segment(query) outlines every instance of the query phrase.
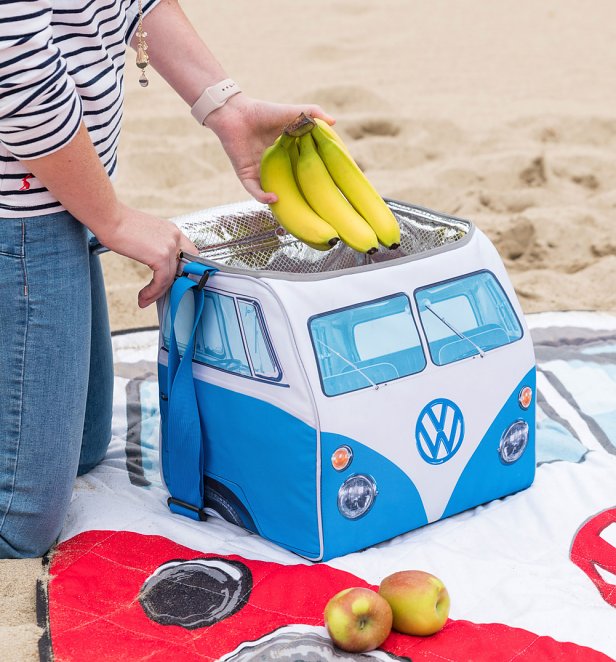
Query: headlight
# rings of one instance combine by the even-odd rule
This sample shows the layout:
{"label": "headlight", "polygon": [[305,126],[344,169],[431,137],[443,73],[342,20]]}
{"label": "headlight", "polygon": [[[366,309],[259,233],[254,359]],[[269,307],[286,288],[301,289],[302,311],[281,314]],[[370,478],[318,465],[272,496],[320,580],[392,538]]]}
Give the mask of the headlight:
{"label": "headlight", "polygon": [[510,425],[503,434],[501,438],[498,450],[501,460],[506,464],[512,464],[520,458],[527,446],[529,434],[529,426],[524,420],[519,420]]}
{"label": "headlight", "polygon": [[350,477],[343,483],[338,492],[338,509],[343,516],[349,519],[356,519],[367,513],[373,505],[377,492],[376,484],[373,478],[366,475],[359,474]]}

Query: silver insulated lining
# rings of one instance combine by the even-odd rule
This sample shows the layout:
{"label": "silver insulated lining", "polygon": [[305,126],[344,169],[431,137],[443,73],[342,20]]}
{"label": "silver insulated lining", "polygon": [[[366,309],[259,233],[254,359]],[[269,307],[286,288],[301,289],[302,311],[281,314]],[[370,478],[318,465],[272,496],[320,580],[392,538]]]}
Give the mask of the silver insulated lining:
{"label": "silver insulated lining", "polygon": [[201,258],[228,268],[255,271],[268,271],[301,274],[315,274],[341,270],[416,255],[454,243],[465,237],[473,226],[470,222],[399,202],[387,200],[388,205],[399,222],[401,229],[401,243],[399,249],[391,250],[380,246],[378,251],[370,256],[353,250],[341,241],[328,251],[320,251],[307,246],[283,229],[273,216],[267,205],[252,201],[230,204],[200,211],[175,218],[174,222],[197,246]]}

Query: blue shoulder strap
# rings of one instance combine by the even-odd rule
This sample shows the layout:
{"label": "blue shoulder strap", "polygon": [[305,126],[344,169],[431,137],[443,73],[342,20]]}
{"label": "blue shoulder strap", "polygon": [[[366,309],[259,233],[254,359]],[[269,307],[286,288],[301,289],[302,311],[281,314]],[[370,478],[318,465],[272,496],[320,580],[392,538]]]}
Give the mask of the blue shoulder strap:
{"label": "blue shoulder strap", "polygon": [[[168,504],[171,511],[198,520],[205,520],[203,487],[204,463],[204,451],[199,411],[192,371],[192,361],[194,352],[195,336],[204,308],[205,298],[203,289],[207,280],[217,269],[193,262],[184,266],[183,275],[176,280],[171,289],[171,328],[168,361],[168,401],[167,433],[165,438],[167,461],[166,481],[170,496]],[[194,318],[191,332],[182,357],[180,357],[175,330],[175,323],[180,303],[190,289],[194,294]],[[202,277],[198,283],[189,278],[188,273]]]}

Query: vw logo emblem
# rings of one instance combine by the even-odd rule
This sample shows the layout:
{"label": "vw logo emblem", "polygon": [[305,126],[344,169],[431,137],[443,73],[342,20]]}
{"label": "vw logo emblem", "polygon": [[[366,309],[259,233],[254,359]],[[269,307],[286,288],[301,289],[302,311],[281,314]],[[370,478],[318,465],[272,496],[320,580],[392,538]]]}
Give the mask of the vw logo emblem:
{"label": "vw logo emblem", "polygon": [[460,408],[452,401],[440,398],[432,401],[422,409],[418,418],[415,433],[418,450],[423,459],[430,464],[441,464],[451,459],[461,446],[464,435],[464,420]]}

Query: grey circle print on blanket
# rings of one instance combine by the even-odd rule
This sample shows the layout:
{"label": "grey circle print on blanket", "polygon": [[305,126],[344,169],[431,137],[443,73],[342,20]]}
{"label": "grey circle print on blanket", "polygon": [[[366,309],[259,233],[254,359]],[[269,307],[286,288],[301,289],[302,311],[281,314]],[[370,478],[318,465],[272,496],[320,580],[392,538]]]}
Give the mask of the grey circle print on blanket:
{"label": "grey circle print on blanket", "polygon": [[384,662],[395,662],[410,661],[409,657],[400,657],[392,653],[380,650],[363,653],[353,653],[344,651],[336,647],[328,636],[324,627],[318,627],[299,624],[282,627],[269,633],[256,641],[244,642],[236,650],[221,658],[219,662],[268,662],[274,660],[278,662],[342,662],[373,662],[377,660]]}
{"label": "grey circle print on blanket", "polygon": [[241,562],[213,557],[199,559],[170,561],[162,565],[144,582],[139,595],[139,601],[147,616],[152,620],[162,625],[177,625],[191,630],[213,625],[239,611],[248,601],[252,588],[252,575],[249,569]]}

